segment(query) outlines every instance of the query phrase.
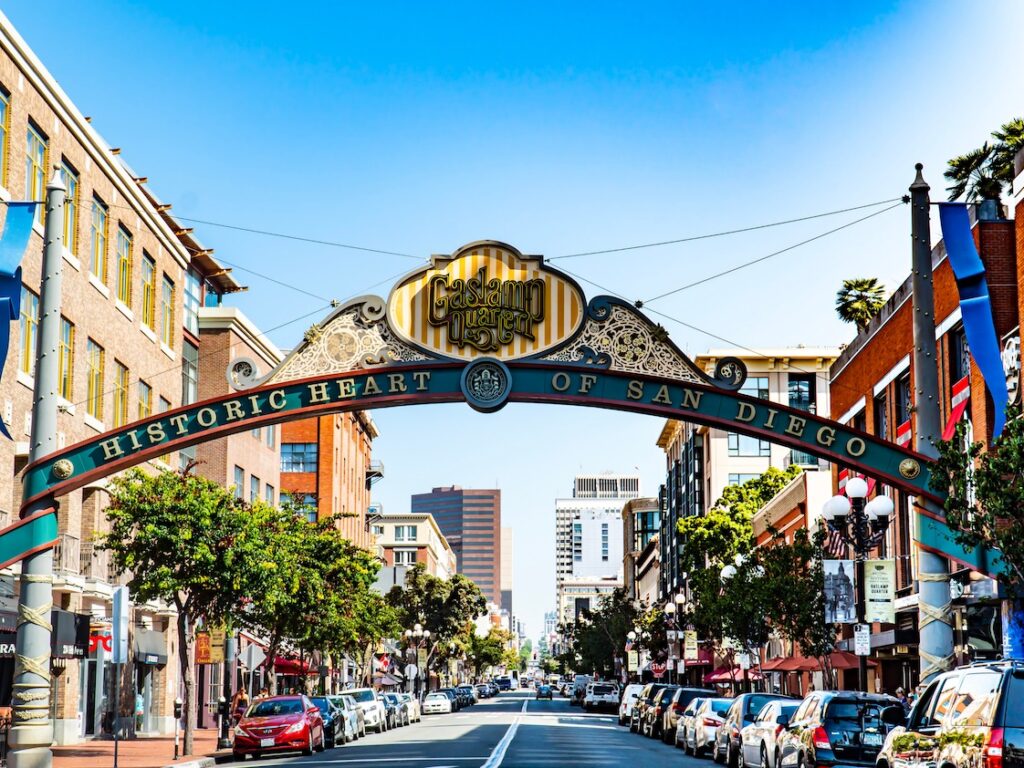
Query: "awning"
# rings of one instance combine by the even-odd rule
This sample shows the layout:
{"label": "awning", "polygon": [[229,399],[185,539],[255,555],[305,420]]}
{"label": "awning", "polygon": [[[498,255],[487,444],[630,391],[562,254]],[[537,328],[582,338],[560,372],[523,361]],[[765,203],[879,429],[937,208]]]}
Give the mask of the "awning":
{"label": "awning", "polygon": [[747,678],[744,677],[744,672],[739,666],[734,667],[719,667],[704,677],[704,683],[727,683],[740,682],[745,679],[754,680],[759,680],[763,677],[758,670],[754,668],[747,670]]}
{"label": "awning", "polygon": [[278,673],[288,675],[307,675],[314,672],[308,662],[303,662],[297,659],[291,659],[283,657],[276,657],[274,661],[274,670]]}
{"label": "awning", "polygon": [[[858,668],[860,657],[847,651],[839,651],[831,653],[829,658],[831,667],[836,670],[848,670]],[[868,666],[873,667],[878,665],[874,660],[868,659]]]}
{"label": "awning", "polygon": [[88,653],[90,641],[90,626],[91,616],[73,613],[59,609],[53,609],[51,613],[51,622],[53,629],[51,636],[51,653],[54,658],[85,658]]}
{"label": "awning", "polygon": [[701,666],[713,666],[714,662],[714,657],[713,650],[709,648],[698,648],[698,658],[693,660],[685,660],[684,664],[686,668]]}
{"label": "awning", "polygon": [[790,659],[783,657],[768,660],[761,664],[761,671],[777,671],[783,663],[784,663]]}
{"label": "awning", "polygon": [[141,628],[136,628],[134,632],[134,656],[136,663],[158,665],[166,664],[168,659],[164,634],[151,629]]}
{"label": "awning", "polygon": [[383,686],[398,686],[402,684],[399,680],[386,673],[378,673],[374,675],[375,682]]}

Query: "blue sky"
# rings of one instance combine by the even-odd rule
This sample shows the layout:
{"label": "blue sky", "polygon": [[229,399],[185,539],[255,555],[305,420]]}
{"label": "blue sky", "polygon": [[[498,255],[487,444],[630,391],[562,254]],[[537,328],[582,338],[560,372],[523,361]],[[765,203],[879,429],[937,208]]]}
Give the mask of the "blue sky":
{"label": "blue sky", "polygon": [[[6,0],[3,10],[84,113],[178,215],[426,256],[481,238],[499,239],[548,256],[669,239],[774,221],[898,197],[913,179],[913,164],[921,160],[937,197],[946,159],[978,145],[1002,122],[1024,112],[1017,81],[1024,4],[997,0],[978,6],[956,2],[712,4],[680,3],[303,3],[62,3],[58,14],[31,0]],[[389,511],[405,510],[409,495],[442,484],[503,488],[505,522],[516,530],[516,597],[531,636],[540,632],[543,612],[553,606],[553,498],[569,493],[574,473],[640,468],[645,491],[655,495],[663,473],[655,419],[582,409],[516,405],[487,417],[458,405],[376,412],[382,435],[374,450],[388,470],[376,493]],[[649,306],[742,345],[840,344],[852,336],[833,314],[834,292],[844,277],[878,276],[892,289],[905,277],[909,256],[909,211],[904,206],[809,245]],[[321,302],[242,271],[245,266],[329,299],[383,291],[416,261],[262,237],[200,224],[195,231],[252,289],[234,302],[266,330],[316,310]],[[641,300],[820,233],[863,213],[702,242],[561,262],[576,274]],[[669,322],[674,340],[693,354],[725,342]],[[269,332],[281,347],[291,346],[310,321],[303,320]],[[452,441],[449,436],[484,433],[488,443]]]}

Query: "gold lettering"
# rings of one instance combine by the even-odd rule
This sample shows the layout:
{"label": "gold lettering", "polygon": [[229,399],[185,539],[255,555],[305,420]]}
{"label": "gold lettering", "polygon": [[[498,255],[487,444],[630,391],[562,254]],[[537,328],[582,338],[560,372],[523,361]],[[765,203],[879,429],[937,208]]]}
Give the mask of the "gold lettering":
{"label": "gold lettering", "polygon": [[364,386],[363,395],[379,394],[383,393],[373,376],[368,376]]}
{"label": "gold lettering", "polygon": [[170,423],[175,427],[177,435],[184,435],[187,431],[185,424],[187,420],[187,416],[183,414],[169,417]]}
{"label": "gold lettering", "polygon": [[268,394],[268,403],[271,408],[275,410],[279,410],[284,408],[286,404],[286,397],[283,390],[274,390]]}
{"label": "gold lettering", "polygon": [[806,424],[806,420],[802,418],[790,415],[788,417],[788,423],[784,431],[787,434],[798,437],[802,437]]}
{"label": "gold lettering", "polygon": [[416,391],[427,391],[429,381],[432,374],[428,371],[421,371],[419,372],[413,372],[412,375],[416,382]]}
{"label": "gold lettering", "polygon": [[569,375],[563,372],[557,372],[552,378],[551,386],[554,390],[560,392],[564,392],[568,390],[570,385],[570,379]]}
{"label": "gold lettering", "polygon": [[633,400],[639,400],[643,398],[644,392],[644,386],[642,382],[637,380],[629,380],[627,387],[627,398]]}
{"label": "gold lettering", "polygon": [[311,384],[307,385],[310,393],[310,404],[327,402],[329,401],[328,394],[328,385],[325,381],[320,383]]}
{"label": "gold lettering", "polygon": [[580,385],[578,391],[581,394],[587,394],[597,380],[597,377],[591,374],[582,374],[580,378]]}
{"label": "gold lettering", "polygon": [[167,438],[166,433],[162,424],[158,422],[148,424],[147,433],[150,444],[156,444],[165,441]]}
{"label": "gold lettering", "polygon": [[703,393],[694,391],[689,389],[683,389],[683,400],[681,406],[683,408],[687,408],[696,410],[699,409]]}
{"label": "gold lettering", "polygon": [[101,447],[104,453],[104,460],[107,461],[124,454],[118,442],[118,438],[114,437],[104,441],[101,443]]}
{"label": "gold lettering", "polygon": [[338,382],[339,386],[339,399],[350,399],[356,396],[355,382],[351,379],[343,379]]}
{"label": "gold lettering", "polygon": [[864,454],[866,450],[866,444],[864,440],[858,437],[851,437],[846,444],[846,452],[853,457],[858,457]]}
{"label": "gold lettering", "polygon": [[774,424],[774,419],[778,412],[774,409],[768,409],[768,417],[764,423],[764,427],[768,429],[772,429]]}
{"label": "gold lettering", "polygon": [[204,407],[199,410],[196,415],[196,420],[199,425],[203,427],[208,427],[214,425],[216,422],[216,412],[211,408]]}
{"label": "gold lettering", "polygon": [[388,375],[389,383],[389,393],[394,393],[399,392],[403,393],[407,391],[404,374],[396,373]]}
{"label": "gold lettering", "polygon": [[737,414],[734,418],[734,420],[748,423],[754,420],[756,413],[756,408],[749,403],[739,401]]}
{"label": "gold lettering", "polygon": [[138,450],[142,448],[142,446],[137,436],[134,431],[126,433],[129,439],[132,444],[132,450]]}
{"label": "gold lettering", "polygon": [[818,429],[816,436],[816,442],[827,447],[832,446],[835,441],[836,437],[834,428],[825,426]]}
{"label": "gold lettering", "polygon": [[258,415],[262,413],[262,410],[258,402],[258,397],[255,395],[251,395],[249,398],[250,404],[250,408],[252,415]]}
{"label": "gold lettering", "polygon": [[236,400],[225,402],[224,406],[226,414],[226,421],[231,421],[244,418],[244,414],[240,402]]}
{"label": "gold lettering", "polygon": [[667,404],[672,405],[669,394],[668,385],[662,385],[655,396],[652,400],[653,403]]}

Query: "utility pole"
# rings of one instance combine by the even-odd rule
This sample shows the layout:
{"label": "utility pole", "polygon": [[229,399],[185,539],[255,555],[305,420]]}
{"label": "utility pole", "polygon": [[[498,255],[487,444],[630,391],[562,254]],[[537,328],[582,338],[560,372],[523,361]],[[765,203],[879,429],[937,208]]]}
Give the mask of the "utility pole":
{"label": "utility pole", "polygon": [[[11,768],[51,768],[52,762],[53,722],[50,711],[50,680],[53,555],[51,547],[22,559],[13,690],[13,714],[8,761]],[[36,462],[56,450],[59,344],[61,292],[62,234],[66,189],[59,171],[55,171],[46,189],[44,243],[40,297],[40,318],[35,360],[29,463]],[[23,519],[55,509],[55,497],[45,496],[22,510]]]}
{"label": "utility pole", "polygon": [[[930,212],[929,187],[922,175],[923,164],[917,163],[916,178],[910,187],[912,223],[912,274],[915,412],[916,422],[915,450],[931,459],[937,458],[941,432],[930,233]],[[949,606],[949,574],[946,559],[938,555],[918,549],[918,582],[920,681],[924,682],[950,667],[953,661],[953,638]],[[944,511],[932,502],[918,497],[915,504],[941,516]],[[919,512],[914,516],[919,527]]]}

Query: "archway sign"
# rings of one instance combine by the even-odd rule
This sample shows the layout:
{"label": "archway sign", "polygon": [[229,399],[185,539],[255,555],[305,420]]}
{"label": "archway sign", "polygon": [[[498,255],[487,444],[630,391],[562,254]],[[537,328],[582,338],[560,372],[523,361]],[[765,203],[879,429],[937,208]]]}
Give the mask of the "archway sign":
{"label": "archway sign", "polygon": [[[343,304],[306,332],[301,343],[273,370],[261,373],[251,359],[234,359],[226,373],[234,393],[148,417],[69,447],[26,467],[23,505],[61,495],[111,473],[188,446],[260,426],[335,412],[460,401],[479,411],[494,412],[512,401],[601,407],[699,423],[779,443],[844,466],[916,495],[942,502],[928,487],[928,459],[914,452],[814,414],[738,393],[747,375],[741,360],[722,359],[711,376],[701,370],[670,340],[667,332],[628,303],[603,295],[587,301],[579,285],[567,275],[549,267],[540,256],[525,256],[513,247],[493,240],[466,244],[451,255],[434,256],[430,264],[400,279],[386,300],[370,295]],[[0,561],[11,562],[56,540],[56,524],[52,510],[29,519],[33,527],[4,546],[7,536],[0,537]],[[942,520],[926,518],[919,532],[921,542],[976,568],[979,555],[957,548]]]}

